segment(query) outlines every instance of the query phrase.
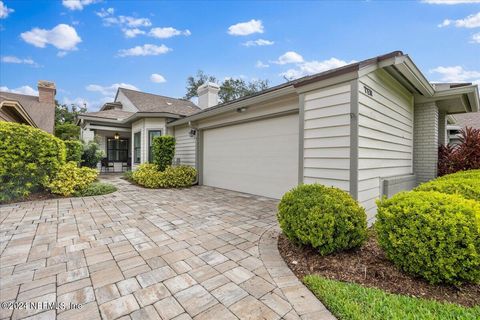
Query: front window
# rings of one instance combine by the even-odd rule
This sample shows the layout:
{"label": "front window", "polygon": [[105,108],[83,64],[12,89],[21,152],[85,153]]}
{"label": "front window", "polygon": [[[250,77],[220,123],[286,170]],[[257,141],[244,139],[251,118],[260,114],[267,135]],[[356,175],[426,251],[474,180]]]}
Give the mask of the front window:
{"label": "front window", "polygon": [[141,161],[141,132],[136,132],[134,135],[134,163],[140,163]]}
{"label": "front window", "polygon": [[148,161],[151,162],[153,161],[153,138],[159,136],[161,136],[161,130],[150,130],[149,132],[148,130],[149,138],[149,147],[148,145],[149,154]]}
{"label": "front window", "polygon": [[107,157],[108,161],[115,162],[127,162],[128,160],[128,139],[122,139],[108,138],[107,141]]}

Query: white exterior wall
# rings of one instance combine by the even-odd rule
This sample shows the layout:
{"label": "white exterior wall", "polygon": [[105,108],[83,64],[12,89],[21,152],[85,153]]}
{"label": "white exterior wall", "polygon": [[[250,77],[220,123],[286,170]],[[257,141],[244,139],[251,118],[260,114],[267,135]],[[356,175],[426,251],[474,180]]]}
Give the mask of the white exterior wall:
{"label": "white exterior wall", "polygon": [[132,123],[131,142],[131,148],[132,166],[134,167],[139,164],[133,163],[134,159],[133,153],[134,151],[133,142],[134,144],[134,134],[137,132],[141,132],[141,163],[148,162],[148,130],[162,130],[162,136],[166,134],[166,118],[144,118]]}
{"label": "white exterior wall", "polygon": [[184,165],[195,166],[196,156],[196,138],[190,136],[190,128],[187,124],[182,126],[174,127],[174,135],[176,140],[175,153],[175,159],[180,159],[180,164]]}
{"label": "white exterior wall", "polygon": [[[361,77],[358,86],[358,172],[358,200],[365,208],[369,217],[373,217],[376,212],[375,200],[381,197],[381,179],[387,177],[408,175],[413,174],[413,135],[414,101],[413,95],[394,79],[381,69]],[[365,91],[365,87],[372,89],[372,96],[368,95]]]}
{"label": "white exterior wall", "polygon": [[115,102],[121,102],[122,104],[122,111],[137,112],[138,112],[138,110],[134,105],[123,93],[124,92],[119,91],[117,96]]}
{"label": "white exterior wall", "polygon": [[350,191],[350,138],[351,86],[349,81],[341,84],[327,87],[308,92],[304,94],[304,144],[303,167],[303,182],[308,184],[311,183],[318,183],[337,187],[348,192]]}

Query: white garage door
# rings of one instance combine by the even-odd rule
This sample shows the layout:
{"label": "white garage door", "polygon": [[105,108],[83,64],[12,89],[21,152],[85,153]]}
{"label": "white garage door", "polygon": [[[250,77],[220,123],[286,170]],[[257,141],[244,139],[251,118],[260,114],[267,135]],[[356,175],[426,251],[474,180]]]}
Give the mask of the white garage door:
{"label": "white garage door", "polygon": [[207,130],[204,132],[203,153],[203,184],[210,186],[243,192],[275,198],[280,198],[287,191],[298,184],[298,170],[299,118],[297,114],[262,120]]}

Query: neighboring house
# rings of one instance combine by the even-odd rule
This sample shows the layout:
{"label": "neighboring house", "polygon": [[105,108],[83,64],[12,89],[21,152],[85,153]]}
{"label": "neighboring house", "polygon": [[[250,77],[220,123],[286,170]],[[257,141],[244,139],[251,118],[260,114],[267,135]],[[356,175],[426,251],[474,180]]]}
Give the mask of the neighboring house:
{"label": "neighboring house", "polygon": [[459,144],[460,130],[469,127],[476,129],[480,129],[480,112],[473,112],[471,113],[459,114],[452,116],[450,116],[449,121],[447,126],[448,138],[448,143],[453,144]]}
{"label": "neighboring house", "polygon": [[55,111],[55,98],[56,90],[54,82],[44,81],[38,81],[38,88],[39,96],[34,96],[1,91],[0,92],[0,121],[16,122],[26,124],[43,130],[50,133],[54,133]]}
{"label": "neighboring house", "polygon": [[[375,200],[384,195],[389,196],[398,191],[410,189],[419,183],[436,177],[438,156],[437,150],[439,143],[445,139],[447,115],[478,111],[479,103],[478,86],[469,84],[444,85],[431,85],[407,54],[397,51],[391,53],[314,75],[298,79],[228,103],[217,104],[218,85],[208,84],[199,87],[199,107],[187,101],[167,98],[119,88],[114,103],[103,106],[101,111],[80,116],[83,137],[88,140],[97,135],[111,158],[116,159],[120,155],[133,158],[135,164],[149,161],[148,153],[152,136],[168,133],[177,138],[176,162],[196,166],[199,172],[199,184],[276,198],[298,184],[316,182],[337,187],[347,191],[365,207],[371,220],[376,212]],[[114,141],[115,136],[126,141],[123,145]]]}

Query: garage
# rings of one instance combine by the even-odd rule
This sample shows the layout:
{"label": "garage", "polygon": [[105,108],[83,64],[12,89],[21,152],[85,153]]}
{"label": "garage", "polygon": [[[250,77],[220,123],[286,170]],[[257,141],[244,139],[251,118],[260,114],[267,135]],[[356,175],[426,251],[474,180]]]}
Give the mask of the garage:
{"label": "garage", "polygon": [[203,185],[221,188],[279,199],[287,191],[298,184],[298,163],[299,119],[298,114],[284,116],[259,120],[212,129],[205,130],[203,134]]}

